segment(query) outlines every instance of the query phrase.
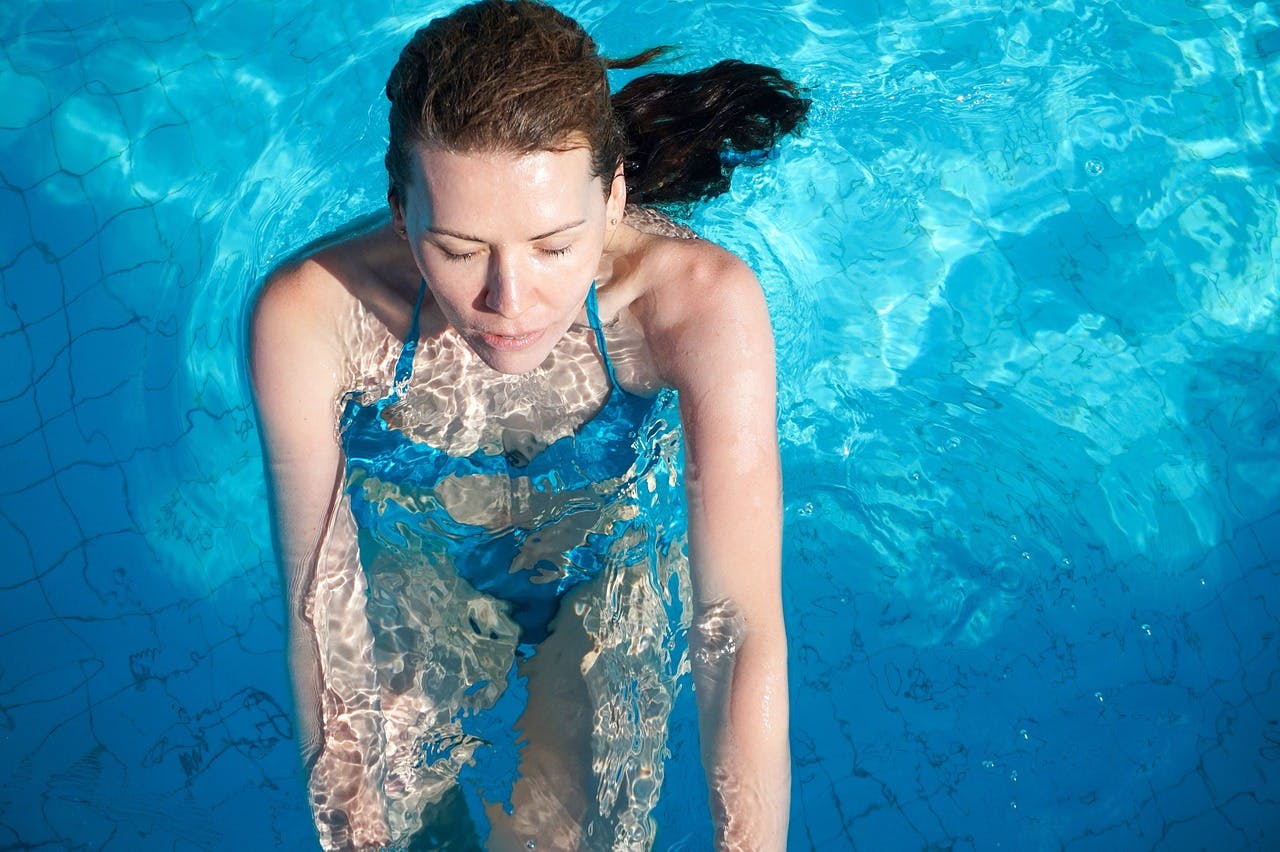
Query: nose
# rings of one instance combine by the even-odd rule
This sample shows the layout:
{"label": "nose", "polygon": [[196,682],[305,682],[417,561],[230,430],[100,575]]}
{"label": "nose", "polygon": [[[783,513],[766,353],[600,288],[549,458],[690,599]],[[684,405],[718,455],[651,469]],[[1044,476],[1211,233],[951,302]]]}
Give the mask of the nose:
{"label": "nose", "polygon": [[530,305],[531,293],[525,272],[519,268],[519,262],[512,252],[495,251],[490,251],[490,260],[487,276],[485,299],[486,307],[504,317],[514,318],[523,313]]}

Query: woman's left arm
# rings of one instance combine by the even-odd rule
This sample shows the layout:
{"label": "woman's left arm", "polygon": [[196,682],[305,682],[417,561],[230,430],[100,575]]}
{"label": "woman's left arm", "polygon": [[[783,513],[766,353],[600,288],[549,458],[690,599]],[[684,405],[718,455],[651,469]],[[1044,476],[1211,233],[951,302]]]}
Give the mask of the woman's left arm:
{"label": "woman's left arm", "polygon": [[786,844],[790,787],[788,721],[787,654],[781,599],[781,484],[776,422],[776,385],[773,342],[765,299],[753,273],[737,258],[715,249],[667,307],[665,328],[654,351],[662,374],[678,391],[685,440],[690,556],[696,614],[690,640],[702,747],[717,832],[717,849],[783,850]]}

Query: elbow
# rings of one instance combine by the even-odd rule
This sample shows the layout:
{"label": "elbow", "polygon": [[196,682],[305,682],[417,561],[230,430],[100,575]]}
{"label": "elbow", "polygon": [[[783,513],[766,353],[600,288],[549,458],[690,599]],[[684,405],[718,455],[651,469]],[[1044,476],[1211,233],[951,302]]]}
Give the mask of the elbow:
{"label": "elbow", "polygon": [[781,613],[756,614],[749,617],[733,599],[724,598],[699,605],[689,631],[689,650],[696,677],[701,669],[704,677],[721,673],[730,675],[739,658],[747,657],[785,671],[787,641]]}
{"label": "elbow", "polygon": [[695,667],[714,668],[724,665],[731,666],[746,637],[746,624],[740,609],[731,599],[725,598],[699,606],[689,633],[690,650]]}

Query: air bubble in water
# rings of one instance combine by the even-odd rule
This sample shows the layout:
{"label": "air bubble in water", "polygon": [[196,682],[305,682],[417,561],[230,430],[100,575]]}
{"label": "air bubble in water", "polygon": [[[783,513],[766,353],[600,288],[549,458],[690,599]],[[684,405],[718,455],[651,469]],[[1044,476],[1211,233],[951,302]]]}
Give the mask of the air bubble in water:
{"label": "air bubble in water", "polygon": [[1018,780],[1018,771],[1016,770],[1012,770],[1009,777],[1010,781],[1015,782]]}
{"label": "air bubble in water", "polygon": [[1100,175],[1104,170],[1104,166],[1102,162],[1096,159],[1089,159],[1085,165],[1085,169],[1088,174],[1095,177]]}
{"label": "air bubble in water", "polygon": [[1141,626],[1142,631],[1148,636],[1152,636],[1152,630],[1149,624],[1144,623]]}
{"label": "air bubble in water", "polygon": [[1104,702],[1103,692],[1099,691],[1094,693],[1095,699],[1100,703]]}
{"label": "air bubble in water", "polygon": [[995,761],[987,759],[989,760],[983,760],[982,764],[983,768],[990,770],[995,769]]}

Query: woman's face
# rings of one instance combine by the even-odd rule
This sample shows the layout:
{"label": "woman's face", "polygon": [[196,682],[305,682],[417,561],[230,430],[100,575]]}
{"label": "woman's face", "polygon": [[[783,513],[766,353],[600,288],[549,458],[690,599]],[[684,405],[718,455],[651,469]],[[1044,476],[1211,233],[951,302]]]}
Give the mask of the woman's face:
{"label": "woman's face", "polygon": [[578,316],[600,263],[612,219],[620,219],[625,193],[621,178],[615,179],[607,199],[599,178],[592,175],[588,147],[525,154],[462,152],[420,147],[413,153],[413,182],[406,188],[402,206],[392,203],[393,214],[406,232],[413,254],[443,316],[487,365],[503,373],[522,373],[538,368]]}

